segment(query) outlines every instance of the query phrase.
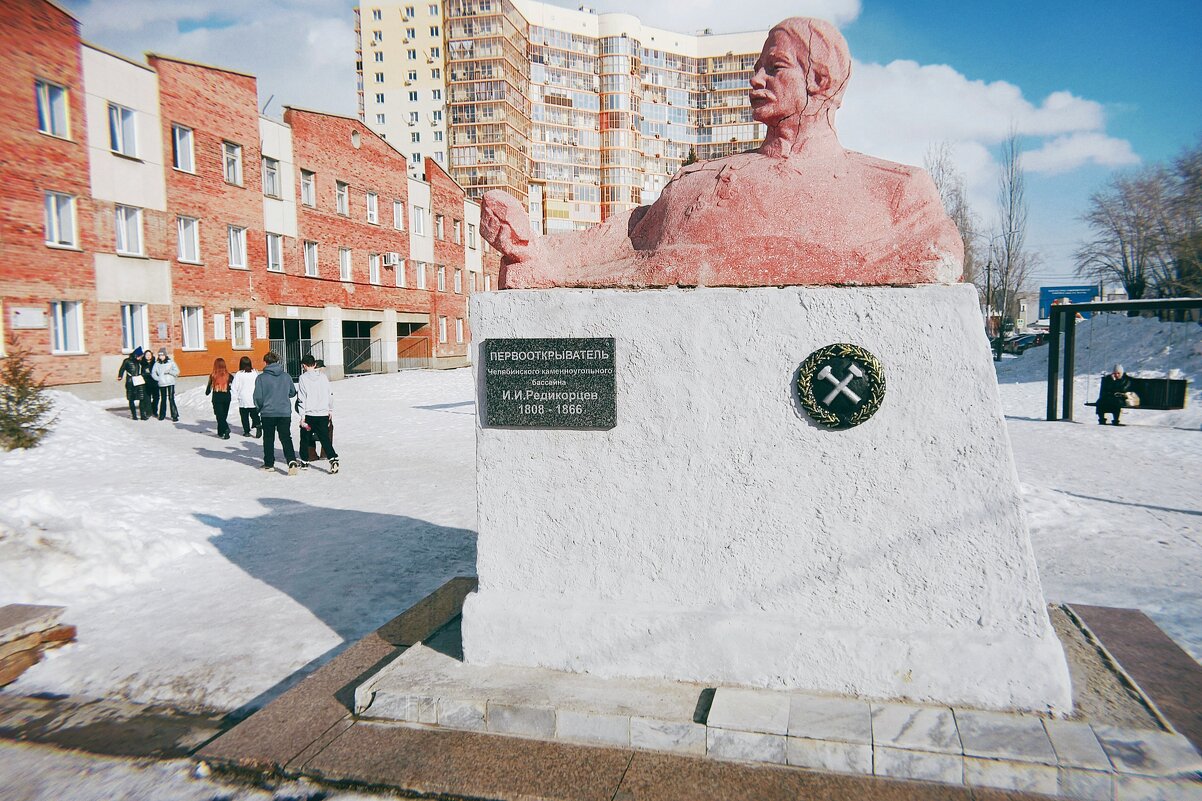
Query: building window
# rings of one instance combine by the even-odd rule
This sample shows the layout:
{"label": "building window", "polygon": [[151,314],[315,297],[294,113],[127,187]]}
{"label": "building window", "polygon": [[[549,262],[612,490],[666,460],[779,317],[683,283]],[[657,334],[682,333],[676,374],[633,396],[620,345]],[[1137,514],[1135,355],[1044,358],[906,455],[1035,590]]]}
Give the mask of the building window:
{"label": "building window", "polygon": [[416,49],[411,48],[407,50],[407,58],[410,60],[417,60],[417,53]]}
{"label": "building window", "polygon": [[471,293],[475,293],[477,289],[477,274],[473,272],[469,274],[469,285]]}
{"label": "building window", "polygon": [[435,4],[431,4],[428,8],[430,15],[437,16],[439,13],[439,5]]}
{"label": "building window", "polygon": [[380,21],[382,18],[382,10],[378,9],[372,9],[372,19],[375,21]]}
{"label": "building window", "polygon": [[412,91],[408,92],[408,102],[418,102],[418,91]]}
{"label": "building window", "polygon": [[251,343],[250,312],[246,309],[231,309],[231,344],[234,349],[250,349]]}
{"label": "building window", "polygon": [[409,19],[414,17],[415,13],[413,6],[406,6],[404,12],[404,18]]}
{"label": "building window", "polygon": [[376,51],[374,54],[374,61],[380,63],[384,62],[384,53],[381,51]]}
{"label": "building window", "polygon": [[369,223],[375,224],[379,224],[378,203],[378,197],[376,193],[367,192],[366,195],[366,218]]}
{"label": "building window", "polygon": [[429,30],[432,37],[440,37],[440,26],[430,26]]}
{"label": "building window", "polygon": [[484,279],[484,291],[491,291],[491,276],[485,274]]}
{"label": "building window", "polygon": [[304,253],[305,275],[310,277],[314,277],[318,276],[318,246],[317,242],[307,240],[304,244]]}
{"label": "building window", "polygon": [[184,350],[199,350],[204,348],[203,317],[203,307],[185,306],[182,309],[182,345]]}
{"label": "building window", "polygon": [[414,124],[418,123],[420,118],[418,112],[414,111],[409,113],[408,120],[410,124]]}
{"label": "building window", "polygon": [[263,171],[263,191],[266,196],[278,198],[281,195],[280,184],[279,161],[272,158],[264,157],[262,161]]}
{"label": "building window", "polygon": [[45,238],[46,244],[51,246],[76,247],[75,210],[75,197],[57,192],[46,192],[44,196]]}
{"label": "building window", "polygon": [[35,82],[36,89],[38,120],[38,128],[40,132],[63,138],[69,138],[67,90],[60,86],[44,81],[39,80]]}
{"label": "building window", "polygon": [[436,101],[442,100],[442,89],[432,89],[432,99]]}
{"label": "building window", "polygon": [[282,251],[282,235],[274,233],[267,233],[266,238],[267,260],[267,269],[270,271],[279,272],[283,272]]}
{"label": "building window", "polygon": [[[386,121],[386,114],[377,114],[375,118],[378,125],[384,125]],[[386,138],[386,137],[382,135],[382,138]]]}
{"label": "building window", "polygon": [[431,68],[431,75],[432,79],[437,79],[435,80],[441,79],[441,68]]}
{"label": "building window", "polygon": [[454,273],[453,282],[453,288],[455,293],[462,294],[462,269],[456,268]]}
{"label": "building window", "polygon": [[408,81],[415,81],[418,79],[418,75],[417,70],[410,70],[408,73]]}
{"label": "building window", "polygon": [[336,210],[338,214],[345,215],[349,215],[349,184],[339,181],[336,184]]}
{"label": "building window", "polygon": [[352,251],[348,248],[340,248],[339,253],[339,257],[340,279],[344,281],[350,281],[352,276]]}
{"label": "building window", "polygon": [[179,216],[177,220],[178,250],[178,260],[185,262],[199,263],[200,259],[199,240],[199,221],[195,218]]}
{"label": "building window", "polygon": [[247,269],[248,265],[247,260],[247,229],[242,227],[228,226],[228,235],[229,266],[233,268]]}
{"label": "building window", "polygon": [[441,58],[441,52],[440,47],[430,47],[430,58]]}
{"label": "building window", "polygon": [[135,111],[109,102],[108,107],[109,120],[110,148],[113,152],[130,157],[137,157]]}
{"label": "building window", "polygon": [[149,340],[149,334],[146,305],[142,304],[121,304],[122,324],[122,351],[128,353],[139,347],[146,348]]}
{"label": "building window", "polygon": [[378,43],[383,41],[383,35],[382,31],[373,31],[373,41]]}
{"label": "building window", "polygon": [[411,205],[410,227],[413,234],[419,236],[425,236],[425,211],[422,207],[415,205]]}
{"label": "building window", "polygon": [[223,142],[223,166],[224,180],[232,184],[242,186],[242,146],[228,142]]}
{"label": "building window", "polygon": [[407,264],[405,260],[401,260],[398,253],[392,253],[392,262],[396,271],[396,283],[397,287],[403,288],[407,287],[407,278],[406,274],[407,268]]}
{"label": "building window", "polygon": [[385,93],[377,93],[375,96],[375,101],[377,104],[381,104],[385,103]]}
{"label": "building window", "polygon": [[380,255],[376,253],[369,253],[369,282],[372,284],[380,284]]}
{"label": "building window", "polygon": [[445,235],[444,216],[440,214],[435,216],[435,234],[439,240],[445,240]]}
{"label": "building window", "polygon": [[404,230],[404,203],[400,200],[394,200],[392,205],[393,207],[393,224],[395,229],[400,230]]}
{"label": "building window", "polygon": [[417,288],[421,290],[425,290],[427,286],[426,268],[426,264],[422,262],[415,262],[415,268],[417,283]]}
{"label": "building window", "polygon": [[190,173],[195,172],[193,131],[189,128],[178,125],[172,125],[173,158],[173,168]]}
{"label": "building window", "polygon": [[214,314],[213,321],[214,340],[226,340],[226,316],[223,314]]}
{"label": "building window", "polygon": [[[443,114],[441,110],[435,110],[432,114],[434,122],[441,122],[443,118]],[[436,139],[438,141],[442,141],[441,132],[440,130]]]}
{"label": "building window", "polygon": [[433,135],[435,142],[440,142],[444,141],[443,138],[443,131],[435,131]]}
{"label": "building window", "polygon": [[437,287],[437,291],[442,292],[446,292],[445,266],[439,265],[436,270]]}
{"label": "building window", "polygon": [[464,322],[462,318],[456,318],[456,343],[464,343]]}
{"label": "building window", "polygon": [[411,143],[420,143],[420,132],[412,132],[411,135]]}
{"label": "building window", "polygon": [[376,72],[374,77],[376,83],[385,83],[385,73],[381,72]]}
{"label": "building window", "polygon": [[467,227],[468,235],[468,248],[473,249],[477,248],[476,239],[476,226],[469,223]]}
{"label": "building window", "polygon": [[142,210],[138,208],[120,205],[115,205],[116,250],[118,254],[139,256],[143,255],[142,219]]}
{"label": "building window", "polygon": [[417,166],[421,164],[422,157],[420,152],[413,152],[411,156],[411,163],[413,166]]}
{"label": "building window", "polygon": [[453,222],[453,242],[456,244],[461,244],[462,224],[460,220],[456,219]]}
{"label": "building window", "polygon": [[444,316],[440,316],[438,325],[439,333],[439,343],[447,343],[447,318]]}
{"label": "building window", "polygon": [[412,27],[406,28],[405,33],[405,37],[408,39],[416,39],[416,29]]}
{"label": "building window", "polygon": [[83,353],[82,305],[81,301],[56,301],[51,303],[52,321],[52,353],[59,354]]}
{"label": "building window", "polygon": [[315,173],[305,170],[301,170],[301,200],[302,204],[312,207],[316,206],[315,177]]}

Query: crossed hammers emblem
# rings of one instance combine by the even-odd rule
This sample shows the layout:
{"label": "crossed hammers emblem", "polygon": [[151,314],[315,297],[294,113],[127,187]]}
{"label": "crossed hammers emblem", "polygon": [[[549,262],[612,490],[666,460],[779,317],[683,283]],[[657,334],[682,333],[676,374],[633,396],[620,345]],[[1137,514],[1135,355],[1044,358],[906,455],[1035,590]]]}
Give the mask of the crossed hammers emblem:
{"label": "crossed hammers emblem", "polygon": [[863,401],[860,396],[850,389],[848,385],[854,378],[863,377],[864,373],[854,362],[849,364],[849,374],[842,380],[837,379],[833,374],[829,364],[823,367],[816,379],[829,381],[835,388],[821,401],[823,405],[828,406],[841,394],[845,396],[855,404],[859,404]]}

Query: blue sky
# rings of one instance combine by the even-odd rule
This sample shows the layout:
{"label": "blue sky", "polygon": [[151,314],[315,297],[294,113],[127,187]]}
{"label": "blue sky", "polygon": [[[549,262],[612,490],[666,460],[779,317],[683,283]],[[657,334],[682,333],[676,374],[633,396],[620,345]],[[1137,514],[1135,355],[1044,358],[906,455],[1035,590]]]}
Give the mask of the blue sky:
{"label": "blue sky", "polygon": [[[690,33],[706,26],[718,32],[765,29],[786,16],[810,14],[835,21],[847,36],[856,65],[838,125],[845,146],[882,157],[919,165],[930,146],[946,142],[967,181],[970,200],[984,230],[994,225],[998,145],[1012,127],[1022,134],[1030,205],[1029,248],[1039,254],[1041,283],[1073,281],[1072,252],[1089,232],[1078,220],[1093,193],[1116,171],[1165,160],[1202,141],[1202,50],[1195,41],[1202,26],[1202,2],[1031,1],[769,0],[744,3],[716,0],[592,0],[595,10],[634,12],[647,24]],[[353,4],[347,0],[207,0],[62,0],[82,21],[84,38],[131,57],[150,49],[257,74],[261,103],[275,96],[267,114],[278,114],[284,103],[347,114],[355,114]],[[574,8],[580,0],[560,0],[559,4]]]}

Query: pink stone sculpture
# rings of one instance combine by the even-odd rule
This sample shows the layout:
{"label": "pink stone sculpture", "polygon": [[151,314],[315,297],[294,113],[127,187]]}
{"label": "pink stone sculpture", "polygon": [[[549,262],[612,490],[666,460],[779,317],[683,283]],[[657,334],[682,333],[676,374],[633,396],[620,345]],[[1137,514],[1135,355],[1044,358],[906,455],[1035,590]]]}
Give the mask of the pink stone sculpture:
{"label": "pink stone sculpture", "polygon": [[533,235],[526,209],[514,197],[495,189],[482,198],[481,234],[502,254],[500,288],[835,285],[905,285],[958,282],[962,274],[963,246],[956,228],[945,212],[933,182],[923,170],[845,150],[838,141],[833,121],[851,72],[851,59],[845,39],[832,24],[812,18],[789,18],[770,30],[749,86],[754,119],[767,125],[765,140],[759,150],[686,166],[673,177],[653,204],[615,215],[587,231],[543,237]]}

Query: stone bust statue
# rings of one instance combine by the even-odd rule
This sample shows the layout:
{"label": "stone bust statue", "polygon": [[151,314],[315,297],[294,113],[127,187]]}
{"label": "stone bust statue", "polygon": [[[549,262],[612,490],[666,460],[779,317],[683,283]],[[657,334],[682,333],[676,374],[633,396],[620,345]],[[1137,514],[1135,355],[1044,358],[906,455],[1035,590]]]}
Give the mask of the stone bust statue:
{"label": "stone bust statue", "polygon": [[838,141],[833,121],[852,70],[847,42],[832,24],[812,18],[789,18],[770,30],[749,86],[754,119],[766,125],[767,133],[759,150],[690,165],[678,171],[653,204],[615,215],[587,231],[543,237],[533,235],[525,207],[505,191],[489,191],[482,200],[482,236],[502,253],[500,288],[836,285],[904,285],[957,282],[962,275],[963,247],[958,231],[945,213],[933,182],[923,170],[845,150]]}

